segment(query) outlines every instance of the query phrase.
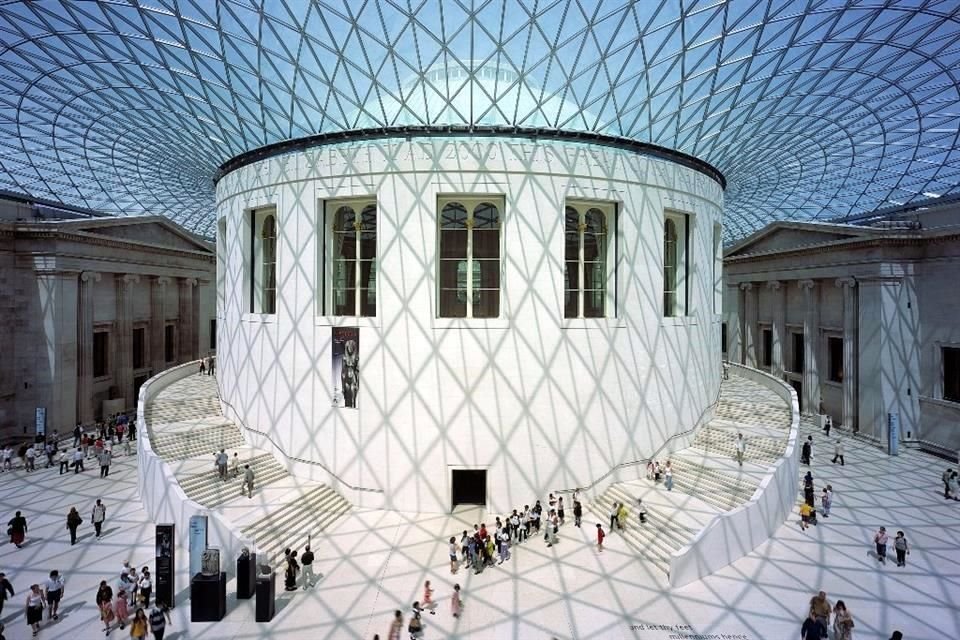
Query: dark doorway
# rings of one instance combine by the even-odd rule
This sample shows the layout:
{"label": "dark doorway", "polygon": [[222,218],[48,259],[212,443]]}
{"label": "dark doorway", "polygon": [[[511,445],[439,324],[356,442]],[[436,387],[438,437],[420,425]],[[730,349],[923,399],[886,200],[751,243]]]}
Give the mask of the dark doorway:
{"label": "dark doorway", "polygon": [[802,382],[794,380],[789,382],[797,394],[798,400],[799,409],[802,414],[803,410],[803,401]]}
{"label": "dark doorway", "polygon": [[470,505],[486,505],[486,470],[452,470],[452,507],[465,504]]}
{"label": "dark doorway", "polygon": [[145,382],[149,379],[149,375],[143,375],[135,377],[133,383],[134,391],[133,398],[134,406],[136,406],[138,399],[140,389]]}

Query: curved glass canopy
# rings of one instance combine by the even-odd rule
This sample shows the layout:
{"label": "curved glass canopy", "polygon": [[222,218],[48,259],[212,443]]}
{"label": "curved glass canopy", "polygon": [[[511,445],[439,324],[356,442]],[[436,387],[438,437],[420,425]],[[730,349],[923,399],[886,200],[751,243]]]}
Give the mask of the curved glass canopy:
{"label": "curved glass canopy", "polygon": [[443,124],[545,127],[620,136],[685,152],[717,167],[727,179],[725,218],[730,241],[774,219],[833,219],[960,191],[960,4],[955,0],[702,0],[587,1],[583,0],[345,0],[182,0],[122,1],[38,0],[0,3],[0,187],[76,205],[127,214],[161,213],[204,235],[213,235],[213,176],[220,164],[250,149],[293,138],[360,128]]}

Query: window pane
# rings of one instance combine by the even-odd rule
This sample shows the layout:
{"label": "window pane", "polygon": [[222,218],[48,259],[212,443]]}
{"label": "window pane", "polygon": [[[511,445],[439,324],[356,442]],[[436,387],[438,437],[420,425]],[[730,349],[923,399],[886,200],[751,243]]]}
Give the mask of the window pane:
{"label": "window pane", "polygon": [[441,229],[465,229],[468,215],[465,207],[461,204],[457,202],[452,202],[445,205],[442,210],[440,224]]}
{"label": "window pane", "polygon": [[570,207],[566,207],[565,220],[565,260],[569,262],[579,260],[579,215],[576,209]]}
{"label": "window pane", "polygon": [[468,232],[465,229],[461,230],[441,230],[440,235],[440,254],[441,258],[451,258],[466,259],[467,255],[467,244]]}
{"label": "window pane", "polygon": [[439,270],[439,307],[438,311],[439,317],[466,317],[466,311],[465,290],[462,291],[462,300],[459,294],[460,290],[458,283],[458,267],[464,260],[441,260]]}
{"label": "window pane", "polygon": [[360,311],[360,315],[366,317],[376,317],[376,289],[362,289],[359,291]]}
{"label": "window pane", "polygon": [[500,253],[499,230],[480,230],[474,229],[473,234],[473,256],[476,258],[500,258]]}
{"label": "window pane", "polygon": [[102,377],[108,375],[108,332],[95,332],[93,338],[93,377]]}
{"label": "window pane", "polygon": [[835,382],[842,382],[844,373],[843,370],[843,342],[842,338],[834,337],[828,338],[828,370],[829,380]]}
{"label": "window pane", "polygon": [[474,300],[476,301],[473,306],[472,313],[474,318],[494,318],[499,317],[499,300],[500,298],[498,289],[485,289],[475,292]]}
{"label": "window pane", "polygon": [[499,230],[499,212],[496,206],[491,203],[486,202],[476,206],[473,213],[474,221],[474,229]]}
{"label": "window pane", "polygon": [[663,270],[664,280],[664,316],[670,316],[677,315],[676,302],[677,268],[677,233],[674,221],[668,218],[664,224],[664,266]]}
{"label": "window pane", "polygon": [[595,318],[604,317],[604,310],[605,292],[602,290],[585,290],[583,297],[583,317],[590,318]]}
{"label": "window pane", "polygon": [[334,288],[333,293],[333,305],[334,315],[343,316],[352,316],[356,314],[356,289],[350,288],[342,289]]}

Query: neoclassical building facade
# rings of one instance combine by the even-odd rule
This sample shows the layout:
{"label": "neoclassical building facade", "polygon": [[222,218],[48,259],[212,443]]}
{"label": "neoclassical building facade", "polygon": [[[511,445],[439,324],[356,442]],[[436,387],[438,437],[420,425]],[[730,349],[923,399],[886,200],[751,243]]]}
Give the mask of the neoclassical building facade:
{"label": "neoclassical building facade", "polygon": [[891,418],[899,425],[900,439],[953,456],[960,447],[960,330],[960,305],[954,292],[960,267],[960,228],[955,221],[960,209],[956,202],[932,202],[921,209],[883,212],[859,225],[781,222],[772,224],[727,250],[724,260],[724,303],[723,348],[726,359],[767,370],[795,386],[804,414],[827,413],[836,424],[886,445]]}
{"label": "neoclassical building facade", "polygon": [[171,366],[211,353],[216,335],[214,312],[215,259],[212,246],[163,217],[101,217],[91,212],[20,196],[2,195],[0,203],[0,341],[7,346],[0,374],[0,433],[10,438],[35,435],[38,408],[43,412],[47,431],[69,432],[77,422],[88,424],[108,414],[135,409],[138,388],[147,378]]}
{"label": "neoclassical building facade", "polygon": [[261,152],[226,165],[218,183],[218,375],[224,410],[259,444],[271,447],[297,471],[362,494],[377,493],[385,507],[412,511],[443,512],[460,503],[485,504],[502,512],[558,489],[589,485],[614,469],[648,457],[675,436],[708,419],[719,388],[720,269],[722,176],[691,158],[614,141],[544,132],[519,135],[425,131],[337,136]]}

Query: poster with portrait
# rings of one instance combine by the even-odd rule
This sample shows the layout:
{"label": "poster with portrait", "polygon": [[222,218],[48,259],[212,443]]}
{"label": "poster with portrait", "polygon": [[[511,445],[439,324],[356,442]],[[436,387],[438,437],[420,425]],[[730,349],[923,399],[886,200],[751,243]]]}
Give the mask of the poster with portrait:
{"label": "poster with portrait", "polygon": [[332,327],[332,359],[333,405],[337,407],[357,408],[359,388],[359,329],[355,327]]}

